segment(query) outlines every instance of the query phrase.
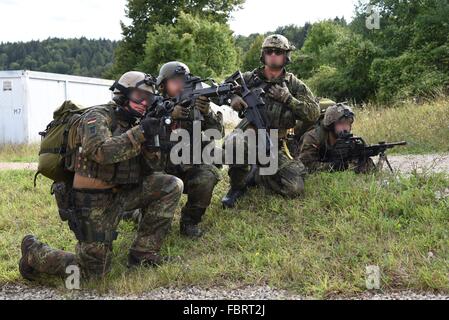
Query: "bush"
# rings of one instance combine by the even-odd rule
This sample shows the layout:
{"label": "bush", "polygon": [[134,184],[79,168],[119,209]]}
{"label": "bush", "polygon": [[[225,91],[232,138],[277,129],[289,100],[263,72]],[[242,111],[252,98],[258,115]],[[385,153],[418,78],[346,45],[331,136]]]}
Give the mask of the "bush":
{"label": "bush", "polygon": [[187,14],[181,14],[175,25],[166,26],[168,25],[155,25],[155,31],[148,34],[145,50],[145,59],[139,68],[146,72],[157,74],[162,64],[169,61],[178,60],[186,63],[194,74],[204,77],[211,77],[222,78],[234,72],[238,67],[238,57],[231,31],[227,25],[214,22]]}

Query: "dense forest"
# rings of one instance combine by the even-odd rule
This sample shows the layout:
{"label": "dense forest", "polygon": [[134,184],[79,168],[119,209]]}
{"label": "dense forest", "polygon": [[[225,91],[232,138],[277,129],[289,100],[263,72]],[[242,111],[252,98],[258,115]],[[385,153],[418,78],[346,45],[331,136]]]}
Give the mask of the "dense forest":
{"label": "dense forest", "polygon": [[20,42],[16,43],[0,43],[0,70],[20,70],[24,69],[29,70],[59,73],[95,77],[102,77],[108,69],[112,66],[114,53],[117,46],[117,42],[103,39],[97,40],[89,40],[85,38],[75,39],[66,39],[50,38],[43,41]]}
{"label": "dense forest", "polygon": [[[355,9],[355,18],[349,22],[339,18],[301,25],[282,26],[270,33],[284,34],[297,48],[288,69],[305,81],[318,96],[326,96],[340,101],[349,100],[356,102],[373,101],[388,103],[416,97],[431,97],[443,93],[449,93],[449,0],[444,0],[367,0],[359,2]],[[233,11],[240,9],[245,0],[202,0],[196,1],[174,0],[170,1],[128,0],[126,8],[127,16],[131,22],[128,26],[122,23],[123,37],[122,41],[75,39],[68,40],[50,39],[41,42],[15,43],[0,44],[0,69],[27,69],[92,76],[115,78],[126,71],[134,69],[156,74],[160,66],[167,61],[178,60],[187,63],[195,74],[221,80],[237,69],[250,70],[260,66],[260,48],[265,34],[253,34],[249,36],[236,36],[227,23]],[[370,29],[366,26],[368,4],[372,6],[379,18],[380,29]]]}

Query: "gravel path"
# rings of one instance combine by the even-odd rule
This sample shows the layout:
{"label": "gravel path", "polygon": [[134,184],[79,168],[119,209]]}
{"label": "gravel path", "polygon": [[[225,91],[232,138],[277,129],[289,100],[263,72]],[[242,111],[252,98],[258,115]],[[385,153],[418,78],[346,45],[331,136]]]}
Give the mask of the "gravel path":
{"label": "gravel path", "polygon": [[416,155],[394,156],[389,156],[389,159],[394,170],[398,170],[403,173],[409,173],[415,170],[422,172],[444,172],[449,173],[449,154],[439,154],[441,155],[433,154],[428,155]]}
{"label": "gravel path", "polygon": [[[394,156],[389,156],[389,159],[394,169],[404,173],[409,173],[414,170],[422,171],[449,172],[449,154],[431,154],[427,155],[416,155]],[[4,163],[0,162],[0,170],[37,170],[37,163]]]}
{"label": "gravel path", "polygon": [[0,171],[5,170],[29,170],[36,171],[38,166],[37,167],[37,163],[16,163],[0,162]]}
{"label": "gravel path", "polygon": [[[9,285],[0,286],[0,300],[107,300],[312,300],[280,290],[276,290],[267,286],[263,287],[248,287],[236,290],[216,289],[202,289],[194,287],[182,289],[166,288],[159,289],[139,295],[120,296],[107,294],[103,295],[99,295],[94,292],[88,292],[82,291],[65,293],[52,289],[40,287],[26,287],[22,285],[7,284]],[[346,298],[332,298],[335,300],[353,300],[357,299],[366,300],[449,300],[449,296],[445,295],[427,294],[421,294],[405,291],[406,292],[384,293],[365,293],[357,296]]]}

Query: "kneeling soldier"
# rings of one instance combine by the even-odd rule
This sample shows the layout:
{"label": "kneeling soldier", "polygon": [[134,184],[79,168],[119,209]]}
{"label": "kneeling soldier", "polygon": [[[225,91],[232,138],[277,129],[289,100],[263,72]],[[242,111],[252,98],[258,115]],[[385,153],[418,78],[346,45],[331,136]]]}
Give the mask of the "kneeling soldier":
{"label": "kneeling soldier", "polygon": [[[168,154],[164,154],[162,158],[164,163],[162,164],[166,172],[182,179],[184,183],[185,187],[184,191],[188,197],[186,205],[182,209],[182,213],[180,225],[180,231],[182,235],[192,238],[198,238],[202,236],[203,232],[199,227],[203,217],[211,202],[214,189],[221,178],[219,170],[214,165],[202,163],[200,164],[186,164],[174,165],[170,159]],[[186,80],[191,76],[188,66],[183,63],[177,61],[173,61],[165,64],[161,67],[157,82],[158,89],[165,98],[170,99],[177,97],[183,92]],[[204,97],[199,97],[195,102],[194,106],[202,115],[205,121],[201,121],[201,132],[207,130],[214,129],[224,135],[224,128],[222,120],[212,109],[208,98]],[[176,129],[180,128],[186,130],[193,136],[193,111],[178,105],[174,109],[171,115],[174,121],[172,129]],[[191,137],[193,139],[202,137]]]}
{"label": "kneeling soldier", "polygon": [[64,277],[67,266],[75,265],[79,267],[84,278],[101,277],[108,273],[111,268],[112,243],[117,237],[116,230],[120,220],[120,212],[141,209],[142,216],[135,239],[130,249],[128,261],[129,266],[144,265],[152,266],[159,265],[163,260],[159,253],[163,241],[170,229],[175,210],[180,199],[183,189],[183,182],[176,177],[152,172],[151,166],[154,156],[142,146],[145,141],[153,139],[159,130],[159,119],[142,119],[155,93],[154,81],[152,77],[140,72],[127,72],[111,88],[114,92],[114,101],[108,104],[94,107],[83,114],[78,123],[71,127],[69,137],[69,146],[74,150],[71,156],[66,159],[66,168],[74,172],[73,183],[65,184],[58,183],[53,186],[61,216],[67,220],[78,241],[75,254],[51,248],[40,242],[33,236],[26,236],[21,243],[22,257],[19,264],[19,270],[24,278],[32,280],[42,273]]}

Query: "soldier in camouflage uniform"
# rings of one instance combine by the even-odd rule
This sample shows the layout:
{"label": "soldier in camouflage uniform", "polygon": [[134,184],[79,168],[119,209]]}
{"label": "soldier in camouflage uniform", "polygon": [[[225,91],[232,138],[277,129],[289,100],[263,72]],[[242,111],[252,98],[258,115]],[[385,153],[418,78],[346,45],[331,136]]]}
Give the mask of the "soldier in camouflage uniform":
{"label": "soldier in camouflage uniform", "polygon": [[344,163],[338,159],[333,162],[326,161],[326,155],[330,152],[337,141],[339,135],[346,134],[351,132],[355,116],[351,108],[344,104],[337,104],[327,109],[323,119],[313,130],[307,132],[301,139],[300,148],[298,159],[304,163],[310,173],[321,171],[327,171],[329,172],[347,170],[353,170],[357,173],[368,173],[374,171],[376,167],[371,157],[361,165],[356,161],[349,163]]}
{"label": "soldier in camouflage uniform", "polygon": [[[251,180],[250,173],[255,172],[255,180],[256,184],[262,185],[279,194],[288,197],[296,197],[302,195],[304,188],[304,177],[306,170],[304,166],[300,161],[293,159],[288,150],[286,143],[288,130],[293,130],[299,120],[309,126],[317,121],[319,114],[319,107],[311,91],[305,84],[292,74],[286,71],[285,66],[291,61],[291,52],[295,49],[283,35],[273,35],[266,38],[262,46],[261,61],[264,66],[253,71],[244,73],[244,77],[249,89],[262,88],[268,93],[265,99],[268,121],[268,129],[279,129],[279,170],[275,175],[269,176],[258,175],[258,170],[247,165],[231,165],[229,171],[231,183],[231,188],[222,201],[224,207],[231,208],[235,206],[236,200],[242,196]],[[234,110],[239,112],[247,107],[243,99],[238,96],[234,96],[231,101],[231,105]],[[251,129],[245,119],[236,128],[244,131]],[[238,140],[239,131],[235,131],[226,139]]]}
{"label": "soldier in camouflage uniform", "polygon": [[[186,205],[182,209],[182,213],[180,227],[180,231],[182,235],[193,238],[201,237],[203,233],[199,226],[205,213],[211,202],[213,191],[215,187],[220,180],[220,172],[214,165],[204,164],[187,164],[175,165],[170,161],[168,153],[162,157],[164,163],[164,167],[166,172],[182,179],[185,187],[184,192],[188,198]],[[178,61],[174,61],[165,64],[161,67],[159,76],[157,79],[157,85],[162,95],[166,98],[173,98],[181,94],[187,77],[191,76],[188,66]],[[224,136],[224,128],[222,118],[217,115],[211,108],[209,99],[205,97],[199,97],[195,102],[194,108],[198,109],[205,119],[201,123],[201,130],[215,129]],[[176,106],[171,115],[174,121],[171,129],[186,129],[192,136],[193,130],[193,110],[189,110],[181,106]]]}
{"label": "soldier in camouflage uniform", "polygon": [[182,194],[183,184],[181,180],[173,176],[153,173],[151,167],[155,157],[142,146],[145,141],[153,139],[159,131],[160,120],[150,118],[141,120],[155,92],[153,78],[140,72],[128,72],[121,77],[110,90],[114,90],[114,102],[91,108],[71,127],[69,135],[69,147],[74,151],[66,160],[66,168],[74,173],[73,184],[54,184],[53,189],[55,193],[61,217],[68,222],[78,241],[75,254],[51,248],[45,244],[40,242],[33,236],[26,236],[21,243],[22,257],[19,264],[19,269],[24,278],[34,280],[40,273],[65,277],[66,268],[71,265],[79,265],[83,278],[102,277],[111,270],[112,243],[117,237],[117,229],[121,212],[139,209],[143,212],[134,242],[129,252],[128,261],[130,267],[138,265],[156,266],[163,260],[159,253],[164,239],[170,229],[175,210]]}

